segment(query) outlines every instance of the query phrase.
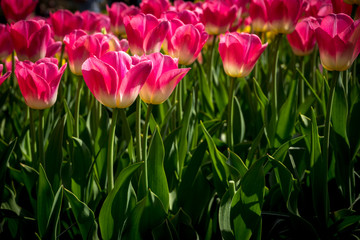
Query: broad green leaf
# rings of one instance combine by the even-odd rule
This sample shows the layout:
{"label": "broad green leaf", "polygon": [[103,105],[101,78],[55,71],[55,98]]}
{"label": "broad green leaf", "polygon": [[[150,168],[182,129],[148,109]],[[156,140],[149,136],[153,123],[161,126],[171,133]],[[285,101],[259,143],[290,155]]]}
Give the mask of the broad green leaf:
{"label": "broad green leaf", "polygon": [[263,166],[265,158],[262,158],[254,163],[245,175],[241,181],[239,190],[236,193],[232,200],[231,207],[231,217],[233,220],[234,232],[236,240],[243,240],[250,239],[254,235],[258,235],[261,230],[261,211],[264,199],[265,184],[265,180],[264,175]]}
{"label": "broad green leaf", "polygon": [[254,90],[255,95],[258,100],[260,107],[261,111],[261,115],[264,122],[265,122],[265,119],[266,109],[269,103],[269,102],[266,96],[263,92],[259,84],[255,78],[253,78],[254,88],[255,92]]}
{"label": "broad green leaf", "polygon": [[229,188],[225,193],[222,198],[220,202],[219,213],[219,220],[218,218],[220,231],[221,231],[222,239],[227,240],[234,240],[234,233],[232,229],[233,228],[231,222],[231,208],[232,200],[234,196],[235,192],[235,183],[233,182],[229,182]]}
{"label": "broad green leaf", "polygon": [[38,180],[39,176],[39,173],[33,168],[24,164],[20,164],[21,168],[21,175],[22,181],[24,184],[28,193],[29,197],[31,203],[33,208],[36,209],[37,204],[36,197],[34,193],[36,192],[36,184]]}
{"label": "broad green leaf", "polygon": [[254,140],[251,145],[250,150],[247,156],[246,162],[246,166],[248,167],[252,165],[252,164],[255,160],[255,155],[259,148],[261,141],[262,137],[264,134],[265,128],[263,127],[259,132],[255,139]]}
{"label": "broad green leaf", "polygon": [[63,188],[61,185],[55,195],[52,205],[48,221],[47,226],[46,232],[43,238],[46,239],[57,239],[58,232],[58,228],[60,213],[63,196]]}
{"label": "broad green leaf", "polygon": [[326,160],[324,160],[322,156],[317,124],[316,117],[314,110],[312,110],[312,118],[311,147],[311,170],[310,175],[312,190],[313,203],[314,209],[319,219],[325,223],[328,221],[329,207],[328,190],[327,175],[328,169]]}
{"label": "broad green leaf", "polygon": [[341,136],[348,145],[349,145],[349,143],[347,133],[347,123],[346,125],[348,118],[348,106],[344,87],[341,81],[338,81],[338,82],[335,89],[333,103],[331,118],[332,124],[332,128],[334,132]]}
{"label": "broad green leaf", "polygon": [[63,158],[63,148],[62,150],[64,132],[64,128],[66,120],[66,114],[58,121],[55,127],[51,133],[51,135],[49,139],[49,143],[46,151],[45,160],[45,167],[48,178],[52,186],[53,190],[57,190],[59,188],[61,180],[61,170]]}
{"label": "broad green leaf", "polygon": [[158,196],[162,203],[166,212],[169,207],[169,192],[168,185],[164,168],[164,157],[165,153],[162,139],[160,135],[160,130],[158,126],[157,126],[152,139],[150,143],[149,150],[147,170],[148,172],[148,185],[151,190]]}
{"label": "broad green leaf", "polygon": [[358,101],[353,107],[351,111],[349,124],[348,126],[348,130],[349,138],[351,149],[351,156],[354,160],[360,148],[360,131],[355,131],[353,130],[357,128],[360,121],[360,110],[359,112],[360,106],[360,101]]}
{"label": "broad green leaf", "polygon": [[208,147],[210,155],[212,162],[214,177],[214,183],[219,195],[221,196],[225,193],[225,189],[227,189],[228,182],[227,177],[228,179],[228,170],[226,164],[226,157],[217,149],[215,144],[213,140],[208,132],[205,128],[202,122],[201,121],[201,126],[206,140],[208,144]]}
{"label": "broad green leaf", "polygon": [[171,221],[169,225],[170,229],[173,228],[177,237],[177,238],[174,239],[199,239],[198,235],[193,226],[191,217],[182,209],[181,209],[171,218],[170,222]]}
{"label": "broad green leaf", "polygon": [[125,229],[123,233],[122,239],[147,239],[151,234],[152,229],[160,225],[166,218],[166,213],[162,203],[160,199],[150,190],[149,190],[146,196],[140,201],[137,204],[127,220],[126,223]]}
{"label": "broad green leaf", "polygon": [[209,87],[204,69],[202,65],[197,60],[196,62],[197,64],[200,82],[200,84],[199,84],[202,95],[203,102],[208,106],[210,111],[213,112],[214,110],[212,95],[212,91]]}
{"label": "broad green leaf", "polygon": [[52,188],[44,170],[43,166],[40,163],[39,172],[39,180],[37,192],[38,199],[37,200],[37,218],[39,233],[40,236],[43,237],[46,231],[48,225],[48,221],[50,216],[51,211],[54,200],[54,194],[52,190]]}
{"label": "broad green leaf", "polygon": [[243,161],[240,157],[230,150],[228,148],[229,156],[227,163],[238,171],[241,178],[244,177],[244,176],[248,170],[248,169]]}
{"label": "broad green leaf", "polygon": [[290,88],[287,100],[285,102],[282,106],[279,112],[279,117],[278,119],[276,133],[274,147],[276,148],[278,147],[286,141],[290,139],[293,133],[296,117],[297,119],[297,114],[296,110],[297,106],[296,92],[297,86],[296,81],[293,81],[290,87]]}
{"label": "broad green leaf", "polygon": [[81,233],[83,239],[98,239],[97,232],[97,225],[93,211],[83,202],[80,201],[73,193],[66,189],[65,190],[65,195],[67,199],[71,206],[71,209],[75,218]]}
{"label": "broad green leaf", "polygon": [[101,208],[99,216],[99,222],[101,233],[103,239],[113,239],[118,237],[116,236],[120,236],[128,213],[132,210],[136,202],[135,196],[131,194],[130,181],[133,174],[143,163],[136,163],[126,168],[121,172],[117,178],[113,189],[106,198]]}
{"label": "broad green leaf", "polygon": [[16,139],[12,141],[0,155],[0,196],[0,201],[2,201],[3,197],[3,192],[4,190],[6,173],[7,169],[7,165],[16,145],[17,139]]}
{"label": "broad green leaf", "polygon": [[234,100],[234,104],[233,107],[234,111],[233,116],[233,133],[234,143],[235,145],[240,143],[243,142],[245,135],[245,122],[241,106],[237,98],[235,96]]}

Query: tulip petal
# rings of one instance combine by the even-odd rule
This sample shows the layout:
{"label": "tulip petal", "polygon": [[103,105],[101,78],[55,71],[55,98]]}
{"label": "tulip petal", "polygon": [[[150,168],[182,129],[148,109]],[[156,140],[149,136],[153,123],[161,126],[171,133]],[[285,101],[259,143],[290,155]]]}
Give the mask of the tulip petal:
{"label": "tulip petal", "polygon": [[113,67],[116,71],[120,80],[122,80],[125,76],[128,71],[131,67],[132,60],[130,56],[124,52],[118,51],[120,52],[109,52],[104,55],[101,57],[101,61],[102,61],[108,64]]}
{"label": "tulip petal", "polygon": [[169,29],[169,22],[167,21],[163,21],[157,26],[149,32],[146,36],[144,40],[143,47],[145,51],[146,54],[150,54],[155,52],[159,52],[161,48],[161,46],[166,36]]}

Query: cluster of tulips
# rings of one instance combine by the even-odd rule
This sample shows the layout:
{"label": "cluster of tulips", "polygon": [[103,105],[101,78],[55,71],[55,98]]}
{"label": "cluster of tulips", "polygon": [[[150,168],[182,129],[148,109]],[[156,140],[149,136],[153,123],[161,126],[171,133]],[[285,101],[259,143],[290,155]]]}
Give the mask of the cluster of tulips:
{"label": "cluster of tulips", "polygon": [[[213,87],[214,77],[214,56],[217,50],[222,61],[223,69],[229,81],[226,127],[226,143],[229,150],[234,150],[234,99],[236,79],[248,77],[256,67],[254,75],[257,79],[260,69],[259,60],[267,47],[271,47],[273,56],[268,57],[274,62],[269,63],[268,79],[270,88],[269,99],[273,121],[278,122],[279,116],[278,96],[280,79],[277,72],[280,44],[281,39],[285,34],[294,55],[303,57],[311,54],[318,49],[322,66],[314,66],[334,71],[325,113],[324,136],[322,153],[327,162],[329,155],[331,116],[334,94],[340,72],[348,70],[352,65],[360,52],[360,19],[360,8],[356,8],[360,1],[352,0],[207,0],[194,3],[180,0],[175,0],[172,5],[168,0],[143,0],[138,8],[118,2],[106,7],[106,14],[87,11],[74,13],[64,9],[51,12],[48,18],[34,16],[33,12],[37,4],[37,0],[1,0],[1,8],[9,24],[0,24],[0,73],[0,88],[17,91],[17,84],[26,105],[31,109],[39,110],[39,140],[36,149],[32,148],[31,159],[37,169],[45,164],[42,115],[44,110],[53,107],[58,101],[62,110],[62,101],[66,94],[63,90],[70,74],[77,82],[75,102],[72,112],[74,119],[74,138],[80,138],[79,115],[84,82],[97,101],[106,107],[112,118],[108,131],[107,166],[107,194],[114,188],[114,138],[118,112],[130,107],[136,101],[136,162],[144,162],[145,191],[152,188],[148,170],[148,158],[147,143],[152,106],[163,104],[171,99],[171,106],[176,106],[174,111],[169,114],[177,119],[179,127],[183,114],[185,92],[191,89],[199,83],[188,83],[193,79],[186,79],[193,68],[197,68],[200,74],[205,74],[200,65],[204,62],[209,63],[207,79],[203,84]],[[147,106],[147,113],[142,134],[140,130],[141,122],[141,106]],[[29,130],[35,139],[33,110],[29,110],[29,118],[32,124]],[[270,142],[274,142],[276,136],[265,126]],[[304,103],[304,86],[299,88],[301,98],[299,103]],[[165,207],[169,199],[160,197]],[[272,143],[271,147],[279,147]],[[160,194],[155,188],[154,193]],[[102,110],[98,110],[99,117]]]}

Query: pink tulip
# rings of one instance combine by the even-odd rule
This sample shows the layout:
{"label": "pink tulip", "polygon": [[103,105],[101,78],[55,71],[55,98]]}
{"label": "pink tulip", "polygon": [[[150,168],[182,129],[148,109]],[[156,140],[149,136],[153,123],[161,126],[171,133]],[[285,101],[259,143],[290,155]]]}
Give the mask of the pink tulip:
{"label": "pink tulip", "polygon": [[125,52],[120,51],[118,52],[109,52],[100,58],[92,57],[86,60],[82,66],[83,75],[85,82],[89,89],[98,101],[104,105],[111,108],[125,108],[130,106],[134,102],[138,95],[141,88],[147,79],[152,68],[152,63],[149,61],[140,61],[142,62],[132,61],[131,57]]}
{"label": "pink tulip", "polygon": [[333,8],[331,0],[304,0],[305,6],[305,11],[304,13],[305,17],[311,16],[316,18],[319,17],[324,17],[329,14],[333,12]]}
{"label": "pink tulip", "polygon": [[169,21],[174,19],[178,19],[179,20],[185,24],[191,24],[195,25],[201,22],[200,21],[200,20],[197,13],[189,10],[185,10],[177,12],[175,11],[168,11],[164,13],[163,13],[162,17],[167,20]]}
{"label": "pink tulip", "polygon": [[10,55],[13,51],[13,46],[10,34],[10,30],[8,25],[0,24],[0,59],[3,60]]}
{"label": "pink tulip", "polygon": [[81,29],[85,30],[87,33],[91,34],[97,32],[101,32],[103,28],[104,29],[108,32],[110,31],[110,18],[107,16],[103,14],[90,11],[84,11],[80,13],[83,19],[83,23]]}
{"label": "pink tulip", "polygon": [[88,35],[85,31],[81,30],[75,30],[75,31],[64,37],[65,49],[67,53],[69,60],[70,69],[74,74],[78,75],[82,75],[81,68],[84,61],[88,58],[93,56],[100,57],[109,51],[113,51],[128,50],[126,49],[121,49],[122,46],[126,48],[126,40],[121,43],[119,41],[115,36],[111,35],[107,35],[99,33],[91,35]]}
{"label": "pink tulip", "polygon": [[150,55],[143,56],[143,60],[144,59],[150,60],[153,64],[153,68],[147,80],[142,88],[140,92],[140,96],[143,101],[149,104],[160,104],[169,98],[174,89],[181,79],[186,75],[190,68],[178,68],[178,64],[177,59],[174,59],[169,56],[164,55],[160,53],[154,53]]}
{"label": "pink tulip", "polygon": [[257,35],[253,34],[233,32],[231,33],[227,33],[224,35],[220,35],[219,52],[223,62],[224,69],[226,74],[232,77],[245,77],[249,75],[258,59],[267,46],[267,43],[263,45],[260,39]]}
{"label": "pink tulip", "polygon": [[251,18],[251,24],[254,31],[259,32],[265,32],[269,30],[268,16],[268,12],[267,7],[265,3],[265,0],[251,0],[250,6],[249,9],[249,14]]}
{"label": "pink tulip", "polygon": [[302,20],[296,25],[295,29],[292,33],[287,35],[287,38],[290,45],[294,53],[299,56],[304,56],[310,54],[313,50],[315,46],[316,42],[315,32],[313,28],[313,24],[318,24],[318,22],[315,18],[311,17]]}
{"label": "pink tulip", "polygon": [[25,60],[36,61],[45,57],[47,49],[48,44],[51,37],[51,31],[50,26],[43,21],[25,20],[21,20],[11,25],[11,29],[10,32],[13,44],[18,57],[21,60]]}
{"label": "pink tulip", "polygon": [[201,9],[202,7],[202,3],[200,2],[194,3],[190,1],[176,0],[174,2],[174,4],[175,10],[180,12],[184,10],[188,10],[197,12],[197,9]]}
{"label": "pink tulip", "polygon": [[74,14],[68,10],[64,10],[62,9],[50,14],[50,16],[49,21],[52,27],[54,34],[55,39],[63,41],[64,36],[70,33],[76,29],[80,29],[82,25],[83,19],[81,15],[79,14]]}
{"label": "pink tulip", "polygon": [[114,34],[119,35],[123,35],[126,33],[124,23],[124,17],[130,15],[132,16],[137,14],[140,13],[140,9],[136,7],[132,6],[128,6],[124,3],[120,2],[114,2],[111,6],[111,7],[106,6],[108,14],[109,14],[111,25],[111,30]]}
{"label": "pink tulip", "polygon": [[9,77],[11,72],[7,72],[3,75],[2,76],[3,68],[3,64],[0,64],[0,76],[1,74],[0,79],[0,85]]}
{"label": "pink tulip", "polygon": [[15,74],[18,80],[19,87],[27,105],[31,108],[36,109],[45,109],[50,107],[56,102],[58,88],[61,78],[66,67],[66,63],[58,70],[57,59],[53,58],[45,58],[40,60],[35,63],[29,61],[19,62],[16,63],[16,67]]}
{"label": "pink tulip", "polygon": [[347,14],[330,14],[323,19],[320,26],[316,30],[316,37],[319,48],[321,62],[324,68],[330,71],[345,71],[350,67],[360,52],[360,44],[359,40],[360,34],[360,20],[354,21]]}
{"label": "pink tulip", "polygon": [[10,22],[15,22],[17,21],[26,19],[34,10],[38,1],[36,0],[1,0],[1,5],[2,11],[9,23]]}
{"label": "pink tulip", "polygon": [[344,13],[350,16],[352,12],[352,5],[350,5],[346,3],[342,0],[331,0],[333,7],[333,13]]}
{"label": "pink tulip", "polygon": [[212,35],[217,35],[225,32],[229,30],[236,18],[237,8],[235,5],[231,6],[231,7],[219,0],[214,0],[212,1],[208,1],[203,4],[203,10],[202,21],[205,27],[206,32]]}
{"label": "pink tulip", "polygon": [[268,19],[270,24],[270,28],[272,32],[279,33],[288,34],[294,31],[296,23],[297,23],[301,13],[303,9],[303,0],[264,0],[267,6],[268,14]]}
{"label": "pink tulip", "polygon": [[143,0],[140,4],[141,11],[145,14],[151,14],[158,18],[160,18],[162,13],[168,10],[170,6],[170,4],[168,0]]}
{"label": "pink tulip", "polygon": [[174,58],[178,58],[179,64],[185,65],[189,65],[193,63],[196,59],[201,51],[208,38],[208,34],[204,30],[204,26],[200,23],[196,25],[189,24],[185,24],[180,21],[172,20],[171,29],[168,33],[167,38],[167,49],[170,56]]}
{"label": "pink tulip", "polygon": [[146,15],[142,13],[134,16],[128,16],[124,18],[124,22],[127,36],[129,42],[129,46],[132,53],[140,56],[144,54],[148,54],[161,51],[160,50],[163,42],[166,36],[169,29],[169,22],[164,20],[159,20],[151,14]]}

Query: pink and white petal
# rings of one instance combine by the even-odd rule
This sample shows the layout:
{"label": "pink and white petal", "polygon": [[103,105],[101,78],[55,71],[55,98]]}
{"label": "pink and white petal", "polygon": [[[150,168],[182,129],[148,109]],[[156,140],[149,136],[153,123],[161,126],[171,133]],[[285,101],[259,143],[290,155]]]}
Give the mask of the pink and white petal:
{"label": "pink and white petal", "polygon": [[163,21],[156,27],[149,32],[148,33],[145,38],[143,44],[143,50],[144,48],[146,54],[150,54],[155,52],[159,52],[161,48],[161,46],[168,32],[169,28],[169,22],[167,21]]}
{"label": "pink and white petal", "polygon": [[131,67],[132,61],[131,57],[126,53],[121,51],[117,52],[109,52],[104,55],[100,58],[101,60],[102,61],[108,64],[113,67],[116,71],[118,75],[120,81],[124,78],[126,74]]}

